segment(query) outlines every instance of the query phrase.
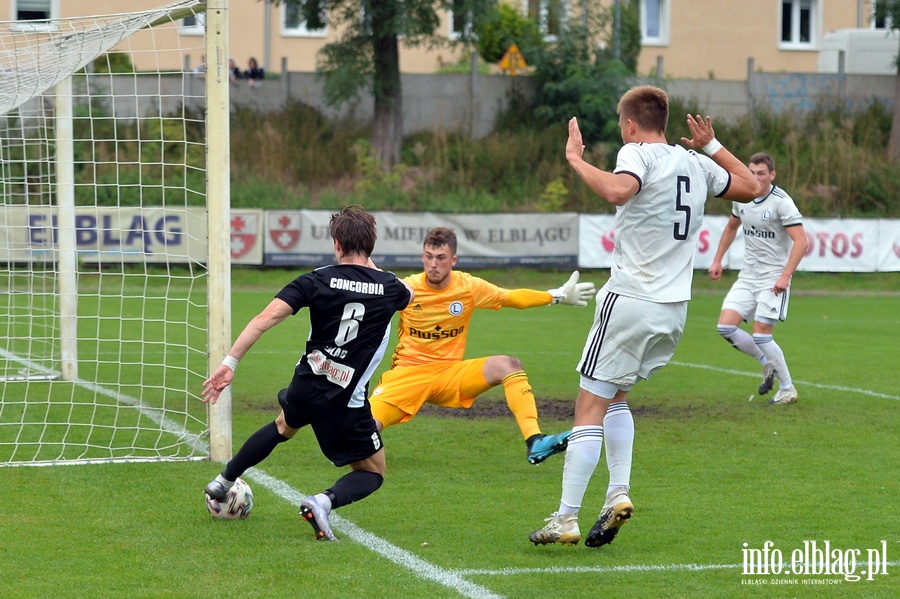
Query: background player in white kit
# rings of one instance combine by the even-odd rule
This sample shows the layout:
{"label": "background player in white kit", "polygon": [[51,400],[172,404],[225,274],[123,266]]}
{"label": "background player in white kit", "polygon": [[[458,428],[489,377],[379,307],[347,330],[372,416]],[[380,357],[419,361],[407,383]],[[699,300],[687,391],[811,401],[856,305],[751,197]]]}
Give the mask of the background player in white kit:
{"label": "background player in white kit", "polygon": [[760,195],[760,186],[748,169],[715,139],[710,118],[686,116],[692,139],[681,138],[689,147],[702,147],[713,159],[667,143],[668,98],[664,90],[651,86],[637,86],[624,93],[618,105],[619,125],[623,141],[613,173],[601,170],[583,161],[584,144],[576,119],[570,119],[566,157],[572,167],[599,196],[616,206],[614,251],[610,279],[598,293],[595,317],[578,368],[581,375],[573,428],[566,452],[561,500],[545,527],[529,534],[529,540],[536,544],[560,543],[575,544],[581,539],[577,516],[589,482],[600,457],[605,434],[610,481],[601,514],[584,541],[586,546],[597,547],[610,543],[635,510],[629,495],[635,423],[625,397],[638,379],[646,379],[670,360],[683,332],[691,286],[694,252],[708,194],[746,202]]}
{"label": "background player in white kit", "polygon": [[[808,248],[808,242],[802,223],[802,217],[793,200],[786,192],[773,184],[776,174],[774,160],[767,153],[756,153],[750,158],[749,168],[762,186],[762,195],[749,204],[734,204],[730,218],[723,232],[709,273],[712,279],[719,280],[722,274],[722,259],[734,241],[739,228],[743,227],[745,249],[741,272],[725,298],[717,326],[719,334],[737,349],[759,361],[763,368],[763,380],[758,389],[760,394],[766,394],[772,389],[774,377],[779,380],[779,391],[768,404],[783,405],[794,403],[798,397],[782,350],[773,338],[773,330],[778,321],[784,321],[787,317],[791,278]],[[741,322],[752,322],[752,336],[739,327]]]}

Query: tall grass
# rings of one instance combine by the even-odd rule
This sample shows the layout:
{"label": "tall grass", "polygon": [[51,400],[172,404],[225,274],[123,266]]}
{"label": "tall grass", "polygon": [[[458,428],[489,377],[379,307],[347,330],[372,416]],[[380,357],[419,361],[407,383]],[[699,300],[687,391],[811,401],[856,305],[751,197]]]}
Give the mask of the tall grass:
{"label": "tall grass", "polygon": [[[853,112],[823,97],[815,109],[807,112],[796,111],[774,112],[762,106],[748,116],[733,123],[714,123],[717,135],[736,156],[745,160],[755,152],[765,151],[774,157],[777,175],[776,183],[792,196],[803,214],[810,216],[866,216],[895,217],[900,215],[900,168],[890,162],[886,153],[892,114],[881,104],[873,104],[863,111]],[[686,124],[680,118],[670,118],[669,140],[674,141],[688,135]],[[695,106],[673,101],[671,115],[698,113]]]}
{"label": "tall grass", "polygon": [[[476,141],[461,133],[441,130],[417,133],[404,139],[402,163],[386,174],[373,167],[368,128],[352,120],[331,121],[305,104],[294,103],[277,112],[261,113],[242,108],[232,115],[233,206],[242,207],[279,208],[319,207],[329,209],[353,202],[374,209],[478,212],[567,210],[588,213],[609,212],[613,209],[598,197],[579,179],[565,161],[566,122],[550,128],[534,129],[527,104],[513,101],[509,110],[498,117],[497,131]],[[772,112],[763,107],[735,122],[714,122],[717,135],[735,155],[743,159],[760,150],[770,153],[776,161],[777,184],[788,191],[806,216],[868,216],[895,217],[900,215],[900,170],[887,159],[886,149],[892,114],[879,103],[855,113],[825,101],[809,112]],[[606,123],[602,139],[587,139],[586,159],[601,168],[612,169],[620,142],[614,124]],[[696,107],[673,98],[668,139],[676,143],[689,132],[681,115],[698,112]],[[709,206],[714,213],[728,210],[727,202]]]}

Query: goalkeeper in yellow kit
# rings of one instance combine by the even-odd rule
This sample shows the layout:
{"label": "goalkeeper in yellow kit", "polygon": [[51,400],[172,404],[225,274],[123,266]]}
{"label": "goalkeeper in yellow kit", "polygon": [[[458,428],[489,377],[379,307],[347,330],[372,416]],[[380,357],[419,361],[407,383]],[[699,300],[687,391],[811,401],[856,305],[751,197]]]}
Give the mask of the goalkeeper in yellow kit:
{"label": "goalkeeper in yellow kit", "polygon": [[530,463],[537,464],[566,449],[571,431],[544,436],[538,423],[537,410],[531,386],[519,360],[511,356],[499,355],[463,360],[471,317],[475,309],[528,308],[560,303],[584,307],[595,293],[594,283],[579,283],[577,270],[561,288],[547,291],[525,289],[507,290],[465,272],[452,271],[457,262],[457,238],[452,230],[442,227],[430,229],[424,240],[422,257],[424,272],[403,279],[415,292],[415,301],[400,313],[399,340],[393,355],[391,369],[384,373],[370,398],[372,412],[379,429],[410,420],[425,403],[451,408],[469,408],[480,394],[499,384],[503,385],[507,403],[515,417],[527,445],[527,458]]}

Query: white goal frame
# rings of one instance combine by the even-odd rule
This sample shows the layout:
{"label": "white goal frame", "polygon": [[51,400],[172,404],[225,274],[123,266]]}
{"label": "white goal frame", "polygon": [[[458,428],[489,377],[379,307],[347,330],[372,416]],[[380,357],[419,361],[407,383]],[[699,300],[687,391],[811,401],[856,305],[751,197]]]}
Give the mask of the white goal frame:
{"label": "white goal frame", "polygon": [[[53,137],[45,146],[55,155],[41,185],[50,188],[54,246],[49,260],[20,263],[19,247],[0,247],[0,257],[7,249],[8,308],[11,321],[18,293],[26,304],[38,296],[50,296],[53,313],[45,315],[51,331],[43,341],[52,347],[52,364],[37,363],[9,351],[0,343],[0,360],[14,359],[25,366],[19,374],[0,376],[0,466],[37,465],[199,459],[225,461],[231,457],[231,389],[223,393],[215,406],[206,407],[199,401],[200,381],[220,363],[231,343],[228,33],[228,0],[182,0],[157,9],[97,17],[95,28],[66,23],[54,34],[33,35],[28,47],[0,46],[0,66],[7,74],[11,63],[19,68],[14,81],[20,85],[12,92],[0,92],[0,110],[5,116],[37,97],[40,110],[51,110]],[[79,232],[76,219],[87,208],[76,200],[75,164],[84,169],[83,159],[77,158],[73,130],[76,110],[93,112],[90,81],[86,91],[73,92],[72,74],[121,46],[131,32],[116,38],[116,29],[176,27],[178,19],[205,11],[206,36],[201,41],[206,60],[206,75],[200,83],[192,72],[171,75],[204,90],[205,211],[194,217],[195,209],[167,206],[167,198],[178,191],[162,189],[163,210],[182,212],[185,220],[205,221],[205,230],[190,229],[194,244],[205,244],[203,259],[187,258],[187,266],[113,265],[125,271],[137,270],[136,281],[142,281],[140,270],[184,268],[189,297],[151,298],[146,302],[167,309],[170,303],[187,312],[184,323],[166,313],[155,331],[153,318],[139,326],[162,337],[158,344],[186,353],[185,363],[172,370],[166,362],[122,365],[119,381],[111,381],[99,375],[101,366],[84,367],[85,353],[102,341],[79,337],[79,325],[95,317],[98,330],[108,325],[108,316],[86,315],[85,303],[96,303],[98,312],[105,297],[80,297],[79,277],[104,279],[103,257],[94,273],[85,268],[76,241]],[[0,196],[0,227],[16,221],[13,213],[33,210],[27,197],[24,203],[9,203]],[[204,326],[196,322],[198,290],[205,282]],[[166,379],[145,397],[143,380]],[[166,334],[170,327],[187,339],[170,343]],[[5,168],[0,173],[0,192],[14,187],[4,180]],[[165,281],[165,272],[146,275],[146,280]],[[120,345],[141,344],[141,339],[123,337]],[[13,316],[29,319],[30,304]],[[115,337],[104,337],[102,343],[115,346]],[[68,409],[70,422],[55,415]],[[120,441],[130,435],[135,439],[130,447]],[[163,158],[158,166],[164,174],[169,166]],[[118,299],[124,304],[139,298],[128,296]],[[172,378],[179,382],[169,384],[169,370],[177,371]],[[204,327],[204,339],[197,341],[197,331]],[[34,418],[43,411],[47,415],[42,423]],[[20,279],[27,280],[22,289],[15,289]],[[102,368],[110,370],[115,360],[109,360]],[[184,196],[197,193],[186,187]],[[95,421],[91,412],[104,414]],[[28,171],[28,157],[21,159]]]}

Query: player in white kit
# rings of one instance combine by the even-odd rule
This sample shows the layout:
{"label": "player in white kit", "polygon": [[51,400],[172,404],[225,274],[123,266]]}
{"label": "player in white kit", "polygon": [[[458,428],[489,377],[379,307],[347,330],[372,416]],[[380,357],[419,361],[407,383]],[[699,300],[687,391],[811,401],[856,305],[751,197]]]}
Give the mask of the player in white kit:
{"label": "player in white kit", "polygon": [[[763,369],[763,379],[758,390],[760,394],[766,394],[772,389],[774,377],[779,380],[779,389],[769,405],[786,405],[796,402],[798,397],[782,350],[773,338],[773,330],[778,321],[783,321],[787,318],[791,278],[808,248],[808,242],[802,223],[802,217],[791,197],[773,183],[776,175],[774,161],[767,153],[757,153],[750,158],[749,168],[762,186],[762,195],[749,204],[734,204],[730,218],[722,235],[709,273],[712,279],[719,280],[722,274],[722,259],[734,241],[739,228],[743,229],[745,250],[740,274],[724,300],[717,327],[719,334],[737,349],[759,361]],[[742,323],[752,321],[752,336],[738,326]]]}
{"label": "player in white kit", "polygon": [[581,376],[572,432],[566,452],[560,504],[542,529],[530,533],[529,540],[536,544],[560,543],[573,545],[581,539],[577,516],[589,482],[600,457],[605,434],[609,480],[606,498],[598,519],[585,539],[586,546],[597,547],[610,543],[635,510],[629,495],[634,434],[634,422],[625,397],[639,379],[646,379],[669,361],[682,335],[690,296],[695,247],[708,194],[738,201],[750,201],[759,195],[759,184],[747,168],[715,139],[710,118],[686,116],[692,139],[681,138],[690,148],[703,148],[713,159],[667,143],[668,98],[664,90],[651,86],[636,86],[624,94],[618,104],[619,124],[623,141],[613,173],[601,170],[582,160],[584,146],[576,118],[570,119],[566,156],[571,166],[599,196],[616,206],[614,255],[610,279],[598,293],[595,316],[578,368]]}

